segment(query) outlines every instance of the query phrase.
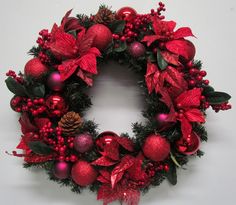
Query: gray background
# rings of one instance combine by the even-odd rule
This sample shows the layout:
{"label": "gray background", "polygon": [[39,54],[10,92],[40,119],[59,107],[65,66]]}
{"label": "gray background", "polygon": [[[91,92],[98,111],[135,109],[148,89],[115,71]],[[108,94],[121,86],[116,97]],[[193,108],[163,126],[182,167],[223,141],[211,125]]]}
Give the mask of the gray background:
{"label": "gray background", "polygon": [[[60,22],[61,18],[67,10],[74,8],[73,13],[95,13],[102,2],[112,6],[114,10],[127,5],[133,6],[140,13],[148,11],[156,6],[156,1],[152,0],[118,0],[89,0],[85,1],[79,0],[19,0],[0,0],[0,79],[1,96],[0,133],[0,204],[12,205],[17,204],[21,205],[25,204],[38,205],[46,204],[55,205],[65,205],[100,204],[96,201],[96,196],[86,191],[80,196],[72,193],[66,188],[61,188],[55,183],[48,181],[45,173],[37,170],[31,172],[21,168],[22,160],[8,156],[3,152],[13,150],[20,139],[20,134],[17,115],[9,109],[9,101],[12,96],[4,86],[5,73],[8,69],[23,70],[25,63],[30,57],[25,54],[35,43],[39,31],[43,28],[50,28],[54,22]],[[207,126],[209,134],[209,142],[200,148],[207,153],[202,159],[193,159],[188,165],[186,170],[178,170],[178,184],[174,187],[165,182],[160,187],[153,189],[141,199],[140,204],[151,205],[157,204],[162,205],[174,205],[222,204],[233,205],[236,194],[235,184],[236,180],[235,147],[236,143],[235,130],[235,109],[217,114],[212,111],[208,111]],[[197,49],[197,58],[203,60],[204,66],[208,72],[208,76],[213,86],[220,90],[235,94],[235,67],[236,29],[235,25],[236,15],[236,0],[219,1],[203,0],[170,0],[165,2],[167,6],[166,18],[176,20],[179,26],[190,26],[193,30],[198,39],[193,39]],[[101,131],[110,130],[121,132],[126,131],[130,132],[131,123],[137,120],[142,120],[140,113],[142,106],[142,99],[134,80],[128,80],[132,73],[128,73],[126,78],[125,69],[113,64],[109,64],[103,67],[104,71],[97,79],[94,87],[90,93],[93,97],[94,106],[88,113],[87,117],[96,120],[100,125]],[[235,105],[235,97],[231,101]]]}

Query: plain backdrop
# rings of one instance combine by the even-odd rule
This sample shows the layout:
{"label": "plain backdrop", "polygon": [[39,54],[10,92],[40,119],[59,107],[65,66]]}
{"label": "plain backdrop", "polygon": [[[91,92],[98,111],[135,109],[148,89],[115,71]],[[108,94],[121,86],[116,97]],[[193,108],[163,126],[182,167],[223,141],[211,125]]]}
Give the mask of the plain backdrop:
{"label": "plain backdrop", "polygon": [[[96,201],[96,195],[86,191],[81,195],[73,194],[68,188],[60,188],[58,184],[47,180],[46,174],[39,170],[29,171],[22,168],[22,159],[11,157],[5,154],[5,150],[12,151],[20,139],[20,132],[17,114],[11,111],[9,104],[12,95],[5,86],[4,80],[6,71],[11,68],[17,71],[23,70],[25,64],[30,57],[25,53],[34,45],[40,30],[44,28],[51,28],[54,22],[59,22],[66,11],[73,8],[73,14],[80,13],[95,13],[102,2],[109,5],[115,10],[128,5],[135,8],[139,13],[145,13],[156,7],[157,2],[153,0],[86,0],[0,0],[0,87],[1,91],[0,126],[0,204],[13,205],[43,205],[67,205],[102,204]],[[206,152],[204,157],[191,160],[185,170],[178,170],[178,186],[172,186],[165,182],[159,187],[153,189],[141,199],[140,204],[147,205],[187,205],[212,204],[219,205],[223,203],[227,205],[235,205],[236,185],[236,165],[235,160],[236,150],[235,121],[235,109],[217,114],[209,110],[206,124],[209,135],[209,142],[203,144],[201,149]],[[204,67],[208,72],[208,78],[213,86],[221,91],[226,91],[233,95],[232,102],[235,106],[235,80],[236,74],[235,70],[236,28],[235,24],[236,18],[236,0],[221,0],[169,0],[164,2],[167,6],[166,19],[177,21],[178,26],[190,26],[197,38],[193,40],[197,48],[196,59],[202,59]],[[131,123],[142,119],[140,112],[143,108],[142,97],[136,83],[136,79],[131,72],[126,72],[127,68],[118,66],[114,63],[110,63],[99,70],[103,71],[95,81],[95,86],[90,92],[94,105],[88,112],[87,118],[96,120],[100,125],[100,131],[111,130],[118,132],[131,132]]]}

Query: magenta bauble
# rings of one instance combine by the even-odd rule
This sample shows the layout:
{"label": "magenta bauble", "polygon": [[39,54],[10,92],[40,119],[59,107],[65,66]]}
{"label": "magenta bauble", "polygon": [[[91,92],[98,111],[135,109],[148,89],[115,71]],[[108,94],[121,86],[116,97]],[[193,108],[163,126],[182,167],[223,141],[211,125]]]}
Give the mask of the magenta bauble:
{"label": "magenta bauble", "polygon": [[112,33],[108,27],[102,24],[95,24],[88,29],[87,34],[90,35],[94,36],[94,38],[92,46],[97,48],[101,51],[105,50],[112,41]]}
{"label": "magenta bauble", "polygon": [[75,183],[81,186],[86,186],[91,184],[96,180],[97,176],[97,171],[93,168],[94,167],[87,162],[81,160],[79,161],[73,165],[71,173],[71,176]]}
{"label": "magenta bauble", "polygon": [[49,76],[47,82],[48,87],[54,91],[61,91],[64,85],[64,84],[61,80],[61,76],[59,72],[55,71],[56,72],[52,72]]}
{"label": "magenta bauble", "polygon": [[74,146],[75,150],[81,153],[84,153],[88,151],[92,148],[94,143],[93,140],[92,136],[89,134],[81,134],[77,136],[74,139]]}
{"label": "magenta bauble", "polygon": [[25,67],[24,72],[26,76],[29,76],[35,79],[39,79],[44,75],[47,73],[48,69],[44,64],[43,65],[39,58],[34,58],[30,60],[26,63]]}
{"label": "magenta bauble", "polygon": [[142,148],[143,151],[145,156],[150,159],[154,161],[161,161],[165,160],[168,156],[170,152],[170,143],[163,137],[159,135],[153,134],[147,137]]}
{"label": "magenta bauble", "polygon": [[137,58],[142,56],[144,55],[146,50],[144,45],[142,43],[138,42],[135,42],[131,43],[129,47],[129,51],[130,55]]}
{"label": "magenta bauble", "polygon": [[200,144],[200,137],[194,132],[193,131],[190,135],[185,138],[183,137],[176,142],[176,147],[179,152],[184,154],[186,155],[190,155],[194,154],[198,151]]}
{"label": "magenta bauble", "polygon": [[123,19],[124,20],[129,21],[133,20],[136,16],[137,15],[137,11],[134,9],[130,7],[123,7],[119,9],[116,14],[119,19]]}
{"label": "magenta bauble", "polygon": [[65,179],[69,177],[71,168],[69,164],[65,162],[62,161],[60,162],[55,163],[54,167],[53,168],[53,173],[56,178],[61,179]]}

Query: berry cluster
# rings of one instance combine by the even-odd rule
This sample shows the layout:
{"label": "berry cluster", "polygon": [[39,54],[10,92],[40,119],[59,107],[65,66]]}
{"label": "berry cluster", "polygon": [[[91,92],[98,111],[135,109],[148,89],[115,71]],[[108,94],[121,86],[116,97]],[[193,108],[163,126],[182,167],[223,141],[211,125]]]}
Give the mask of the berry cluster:
{"label": "berry cluster", "polygon": [[23,76],[20,74],[17,76],[18,75],[14,72],[16,71],[10,70],[6,73],[6,76],[11,77],[17,81],[18,83],[23,84],[24,82]]}
{"label": "berry cluster", "polygon": [[147,174],[150,178],[154,176],[156,173],[157,172],[163,171],[168,172],[169,170],[169,165],[164,163],[158,162],[151,162],[153,163],[148,163],[147,165],[146,172]]}
{"label": "berry cluster", "polygon": [[226,111],[224,110],[228,110],[232,108],[231,104],[230,104],[227,102],[217,105],[211,105],[212,109],[216,112],[219,112],[221,110]]}

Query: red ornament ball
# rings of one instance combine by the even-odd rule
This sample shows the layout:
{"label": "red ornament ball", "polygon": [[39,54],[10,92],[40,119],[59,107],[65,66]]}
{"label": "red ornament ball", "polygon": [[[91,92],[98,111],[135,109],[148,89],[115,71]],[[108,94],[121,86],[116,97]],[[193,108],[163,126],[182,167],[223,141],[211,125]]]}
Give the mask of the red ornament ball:
{"label": "red ornament ball", "polygon": [[113,142],[111,141],[114,141],[116,137],[117,137],[119,136],[115,133],[110,131],[105,131],[98,135],[96,142],[97,147],[98,147],[103,150],[105,146],[111,143]]}
{"label": "red ornament ball", "polygon": [[96,24],[92,26],[87,30],[87,34],[90,35],[94,35],[93,45],[92,46],[97,48],[101,51],[105,50],[112,41],[112,33],[108,27],[102,24]]}
{"label": "red ornament ball", "polygon": [[124,20],[129,21],[133,20],[136,16],[137,15],[137,11],[134,9],[130,7],[123,7],[119,9],[116,14],[119,19],[123,19]]}
{"label": "red ornament ball", "polygon": [[146,138],[145,142],[142,148],[143,151],[145,156],[150,159],[154,161],[161,161],[165,160],[168,156],[170,152],[170,145],[168,141],[164,138],[159,135],[152,134]]}
{"label": "red ornament ball", "polygon": [[71,168],[69,164],[65,162],[62,161],[60,162],[55,163],[54,167],[53,168],[53,173],[56,178],[61,179],[65,179],[69,177]]}
{"label": "red ornament ball", "polygon": [[48,109],[48,115],[51,117],[60,117],[66,113],[68,109],[68,107],[63,97],[57,94],[53,95],[50,95],[50,96],[46,98],[46,105]]}
{"label": "red ornament ball", "polygon": [[86,186],[91,184],[95,181],[97,177],[97,173],[96,171],[88,162],[84,161],[80,160],[82,161],[79,161],[73,165],[71,173],[72,178],[75,182],[77,184],[81,186]]}
{"label": "red ornament ball", "polygon": [[138,42],[133,42],[129,47],[129,51],[130,55],[137,58],[142,56],[144,55],[146,50],[144,45],[142,43]]}
{"label": "red ornament ball", "polygon": [[91,135],[89,134],[81,134],[77,136],[74,139],[74,146],[75,150],[81,153],[84,153],[88,151],[92,148],[94,143],[93,144],[93,139]]}
{"label": "red ornament ball", "polygon": [[25,75],[28,76],[29,76],[35,79],[40,79],[48,70],[48,68],[43,64],[42,63],[39,58],[34,58],[30,60],[26,63],[24,70]]}
{"label": "red ornament ball", "polygon": [[186,155],[190,155],[194,154],[198,151],[200,144],[201,140],[200,142],[200,137],[194,132],[193,132],[186,138],[183,137],[176,142],[176,147],[179,152]]}
{"label": "red ornament ball", "polygon": [[193,60],[195,56],[196,52],[195,46],[194,45],[191,41],[187,40],[185,40],[185,45],[186,43],[185,48],[188,55],[186,56],[188,57],[183,58],[184,62],[188,63],[188,62]]}
{"label": "red ornament ball", "polygon": [[54,91],[61,91],[64,85],[64,84],[61,80],[61,76],[59,72],[55,71],[56,72],[52,72],[49,76],[47,82],[48,87]]}

